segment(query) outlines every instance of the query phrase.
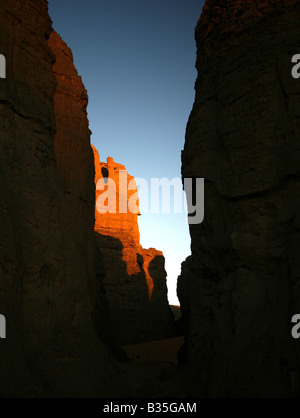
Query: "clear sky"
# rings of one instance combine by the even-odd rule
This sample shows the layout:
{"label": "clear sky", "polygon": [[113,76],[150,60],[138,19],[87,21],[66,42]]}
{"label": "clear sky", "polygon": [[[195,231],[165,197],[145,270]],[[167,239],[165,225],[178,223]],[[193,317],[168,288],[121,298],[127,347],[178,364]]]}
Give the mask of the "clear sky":
{"label": "clear sky", "polygon": [[[184,145],[185,129],[194,99],[196,48],[194,38],[194,30],[205,0],[49,0],[49,10],[54,29],[58,32],[73,51],[75,65],[82,78],[89,95],[88,115],[92,132],[92,143],[98,149],[101,161],[105,161],[109,155],[117,162],[125,165],[129,173],[137,178],[145,178],[149,183],[151,178],[181,178],[181,151]],[[158,214],[144,213],[139,218],[141,243],[145,248],[154,247],[164,252],[168,277],[169,300],[171,304],[178,304],[176,293],[177,278],[180,273],[181,263],[190,253],[190,238],[185,214]],[[140,193],[141,208],[143,208],[143,194]]]}

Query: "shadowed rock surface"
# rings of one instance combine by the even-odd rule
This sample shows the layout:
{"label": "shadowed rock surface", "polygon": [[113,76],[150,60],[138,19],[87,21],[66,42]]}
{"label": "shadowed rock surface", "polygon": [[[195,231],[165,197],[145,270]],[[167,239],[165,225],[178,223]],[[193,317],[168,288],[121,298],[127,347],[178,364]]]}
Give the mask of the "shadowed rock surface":
{"label": "shadowed rock surface", "polygon": [[[127,344],[174,336],[174,325],[167,299],[163,254],[155,249],[144,250],[139,244],[138,211],[134,214],[96,215],[96,246],[94,228],[95,194],[94,179],[107,178],[116,176],[124,167],[110,159],[105,163],[96,162],[94,167],[86,110],[87,93],[73,65],[71,51],[52,29],[45,0],[26,0],[26,7],[18,0],[0,2],[0,51],[7,59],[7,79],[0,79],[0,313],[6,316],[7,339],[0,339],[0,397],[39,396],[103,397],[185,397],[214,397],[299,396],[299,342],[291,338],[291,317],[300,311],[300,263],[298,253],[300,242],[299,178],[300,154],[300,83],[291,77],[291,57],[300,51],[299,30],[300,4],[294,0],[207,1],[196,31],[198,54],[195,104],[187,127],[186,143],[182,158],[183,177],[205,177],[205,219],[202,225],[191,225],[192,255],[183,264],[178,290],[182,311],[181,325],[186,329],[185,346],[180,350],[179,359],[189,367],[183,382],[181,369],[174,364],[162,365],[153,351],[153,346],[165,349],[172,341],[146,344],[138,355],[152,354],[150,364],[117,363],[110,353],[119,354],[110,330],[109,301],[112,314],[113,330],[120,342]],[[126,175],[125,183],[134,178]],[[134,186],[130,198],[137,192]]]}
{"label": "shadowed rock surface", "polygon": [[182,176],[205,178],[205,218],[203,224],[190,226],[192,242],[192,256],[184,265],[178,285],[178,292],[187,327],[187,359],[189,367],[189,394],[195,396],[251,396],[299,396],[299,375],[300,371],[299,342],[291,338],[291,317],[300,311],[300,260],[298,252],[300,244],[299,170],[300,164],[300,83],[291,77],[291,57],[300,50],[300,5],[298,1],[212,1],[207,1],[196,29],[198,78],[195,86],[196,94],[194,106],[187,126],[186,141],[182,157]]}
{"label": "shadowed rock surface", "polygon": [[[99,339],[99,334],[109,342],[108,315],[99,280],[101,268],[96,266],[96,249],[93,229],[94,223],[94,175],[93,160],[86,114],[87,95],[73,64],[70,50],[52,30],[45,0],[26,1],[26,8],[17,0],[1,3],[0,12],[0,50],[7,58],[7,79],[0,80],[0,119],[1,123],[0,166],[0,227],[1,233],[0,256],[0,308],[7,321],[7,340],[0,340],[0,396],[40,396],[44,395],[67,396],[107,396],[117,393],[122,384],[110,358],[108,347]],[[55,55],[57,60],[52,71]]]}
{"label": "shadowed rock surface", "polygon": [[[165,366],[155,365],[142,368],[116,362],[111,353],[123,359],[121,351],[116,347],[111,331],[108,303],[104,295],[104,265],[94,234],[95,196],[95,170],[86,110],[88,100],[86,91],[74,66],[70,49],[52,29],[45,0],[28,0],[25,7],[17,0],[0,3],[0,49],[7,59],[7,79],[0,79],[0,124],[1,128],[0,159],[0,311],[6,318],[6,339],[0,339],[0,397],[37,397],[41,396],[104,397],[164,396],[178,390],[177,384],[169,384],[177,370],[172,370],[171,377]],[[162,253],[150,250],[143,253],[145,270],[150,274],[154,284],[152,296],[154,302],[156,271],[164,271]],[[144,278],[145,296],[149,296],[146,274]],[[166,288],[164,280],[164,294],[166,298]]]}
{"label": "shadowed rock surface", "polygon": [[53,70],[57,83],[54,99],[54,108],[57,131],[54,140],[54,151],[58,168],[60,181],[63,187],[68,206],[68,223],[76,250],[84,265],[86,274],[85,279],[89,288],[92,303],[95,308],[93,316],[97,331],[103,341],[115,352],[116,349],[110,328],[109,309],[104,294],[103,284],[104,268],[101,255],[97,247],[94,235],[95,213],[94,209],[95,203],[95,192],[94,175],[95,171],[93,151],[90,142],[90,133],[87,115],[88,96],[85,88],[73,62],[73,55],[71,50],[53,29],[48,43],[56,59]]}
{"label": "shadowed rock surface", "polygon": [[[167,298],[166,272],[164,266],[165,261],[162,252],[152,248],[148,249],[143,249],[139,242],[140,236],[138,224],[139,206],[138,195],[134,178],[128,174],[124,166],[116,163],[109,157],[105,163],[100,162],[99,155],[94,147],[96,180],[97,189],[101,189],[98,181],[102,182],[102,190],[96,190],[96,214],[95,229],[98,246],[101,251],[105,268],[104,286],[109,304],[113,333],[118,343],[124,345],[162,339],[175,336],[175,322]],[[107,212],[103,213],[99,212],[104,205],[112,204],[116,213]],[[106,192],[107,185],[111,188],[110,181],[114,181],[117,194]],[[101,196],[107,196],[106,202]],[[102,199],[102,206],[98,200]],[[133,210],[127,210],[128,206]],[[130,182],[132,187],[128,187]]]}

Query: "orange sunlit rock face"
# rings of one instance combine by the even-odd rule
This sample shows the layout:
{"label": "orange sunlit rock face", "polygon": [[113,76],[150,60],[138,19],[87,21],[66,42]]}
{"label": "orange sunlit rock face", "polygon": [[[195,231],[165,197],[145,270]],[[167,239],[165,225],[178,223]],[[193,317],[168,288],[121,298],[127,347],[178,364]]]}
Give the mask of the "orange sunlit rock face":
{"label": "orange sunlit rock face", "polygon": [[139,208],[138,194],[134,178],[127,173],[126,168],[109,157],[106,163],[101,162],[97,150],[93,147],[95,162],[96,203],[95,212],[95,229],[98,245],[101,251],[105,268],[105,277],[104,284],[110,308],[115,336],[120,344],[128,344],[164,338],[174,335],[174,323],[167,299],[166,274],[163,253],[154,249],[143,249],[139,242],[140,236],[138,224]]}
{"label": "orange sunlit rock face", "polygon": [[[124,231],[130,234],[138,247],[140,237],[137,218],[139,214],[138,200],[134,197],[138,195],[134,178],[127,173],[126,169],[123,165],[115,163],[111,157],[108,156],[107,163],[100,162],[99,155],[96,149],[93,147],[95,159],[95,165],[96,177],[95,176],[96,191],[95,230],[109,236],[111,229],[114,236],[120,231]],[[107,206],[110,202],[112,211],[106,211],[106,213],[100,213],[100,208],[101,204],[104,199],[100,198],[105,195],[109,197],[103,202]],[[136,203],[134,208],[128,208],[128,202],[132,199]],[[129,184],[133,190],[128,190]],[[106,208],[102,206],[105,211]],[[108,190],[109,186],[111,190]]]}
{"label": "orange sunlit rock face", "polygon": [[[98,151],[93,147],[95,159],[95,164],[96,178],[95,176],[96,192],[95,231],[106,236],[112,236],[119,239],[123,245],[123,256],[122,258],[125,262],[128,275],[132,275],[140,273],[141,267],[137,259],[137,254],[140,254],[144,260],[143,267],[145,271],[147,281],[149,300],[151,300],[154,285],[153,280],[148,270],[151,260],[158,256],[163,257],[163,253],[154,249],[146,250],[142,248],[139,241],[140,236],[137,216],[140,215],[139,207],[138,194],[134,178],[128,174],[125,166],[114,162],[113,158],[107,157],[107,163],[100,162]],[[111,208],[115,213],[108,211],[105,213],[100,213],[101,209],[106,210],[107,205],[112,202]],[[108,184],[106,178],[113,182]],[[130,200],[135,203],[130,206]],[[101,198],[104,194],[107,199]],[[111,190],[107,191],[110,186]],[[165,270],[162,274],[165,275]]]}

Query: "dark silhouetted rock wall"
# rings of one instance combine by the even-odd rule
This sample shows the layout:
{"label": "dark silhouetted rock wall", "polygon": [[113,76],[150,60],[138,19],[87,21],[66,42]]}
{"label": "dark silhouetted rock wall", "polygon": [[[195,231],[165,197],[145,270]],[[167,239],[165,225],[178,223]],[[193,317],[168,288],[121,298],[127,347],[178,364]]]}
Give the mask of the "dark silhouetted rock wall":
{"label": "dark silhouetted rock wall", "polygon": [[294,0],[244,1],[207,1],[196,29],[198,77],[196,83],[195,103],[187,126],[186,141],[182,157],[182,173],[184,178],[193,177],[205,178],[205,218],[203,224],[190,226],[192,242],[192,257],[184,265],[178,285],[178,292],[187,325],[187,359],[189,367],[189,394],[196,396],[299,396],[299,342],[291,338],[291,317],[300,311],[300,206],[299,202],[300,132],[300,83],[291,76],[291,57],[300,51],[300,3]]}
{"label": "dark silhouetted rock wall", "polygon": [[98,276],[103,276],[103,269],[95,267],[96,251],[94,232],[94,168],[86,112],[87,98],[85,90],[72,63],[71,52],[56,34],[51,31],[51,23],[47,9],[47,2],[43,0],[28,0],[25,7],[20,1],[12,0],[0,4],[0,50],[7,58],[7,79],[0,80],[0,121],[1,125],[0,162],[0,312],[7,317],[7,340],[0,340],[0,396],[41,396],[45,394],[67,396],[107,396],[116,391],[117,383],[110,366],[108,348],[99,338],[102,332],[100,323],[106,324],[106,312]]}

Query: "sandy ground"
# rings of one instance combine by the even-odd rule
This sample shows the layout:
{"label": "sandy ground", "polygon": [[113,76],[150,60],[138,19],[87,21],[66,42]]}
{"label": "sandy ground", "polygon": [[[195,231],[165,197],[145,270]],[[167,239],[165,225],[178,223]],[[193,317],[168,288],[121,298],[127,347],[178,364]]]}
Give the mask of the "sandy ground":
{"label": "sandy ground", "polygon": [[[126,376],[126,390],[130,393],[129,397],[132,397],[132,393],[135,393],[134,397],[141,398],[184,398],[185,394],[182,392],[183,382],[182,384],[183,374],[183,369],[177,363],[177,352],[184,341],[184,336],[170,339],[122,347],[126,352],[130,359],[130,363],[119,363],[120,373]],[[126,396],[125,392],[122,396]]]}
{"label": "sandy ground", "polygon": [[139,364],[156,363],[167,363],[178,364],[177,359],[177,353],[184,341],[184,336],[175,338],[158,341],[128,346],[122,347],[134,364],[135,363]]}

